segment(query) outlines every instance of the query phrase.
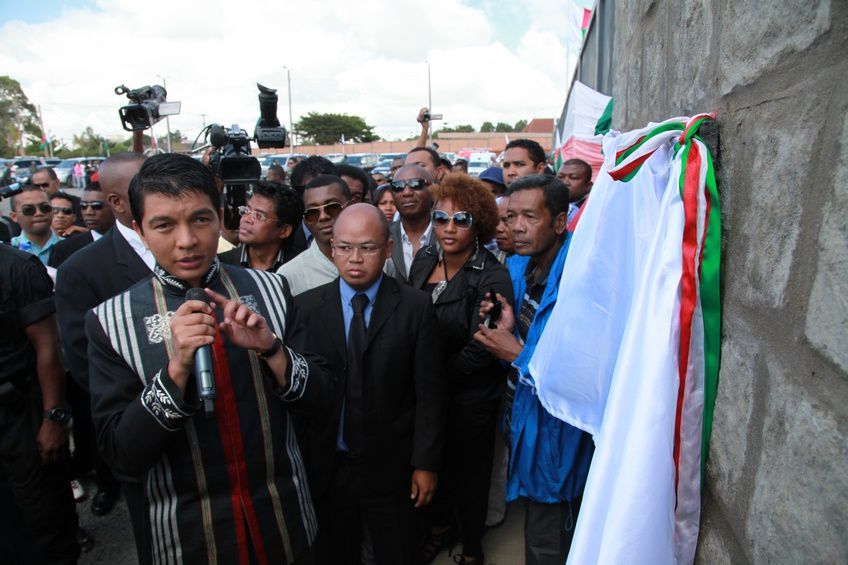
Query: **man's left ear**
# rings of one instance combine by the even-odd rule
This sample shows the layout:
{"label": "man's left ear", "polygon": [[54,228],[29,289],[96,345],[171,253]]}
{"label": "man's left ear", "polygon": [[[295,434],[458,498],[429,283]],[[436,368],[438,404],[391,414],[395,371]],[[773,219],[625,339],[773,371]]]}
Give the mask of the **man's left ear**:
{"label": "man's left ear", "polygon": [[293,228],[291,225],[287,224],[283,224],[281,227],[280,240],[284,240],[290,237],[293,232]]}
{"label": "man's left ear", "polygon": [[542,174],[545,171],[546,163],[543,161],[536,165],[536,171],[534,171],[538,174]]}
{"label": "man's left ear", "polygon": [[556,217],[554,222],[555,232],[558,235],[563,235],[566,231],[568,223],[568,216],[566,212],[560,212]]}

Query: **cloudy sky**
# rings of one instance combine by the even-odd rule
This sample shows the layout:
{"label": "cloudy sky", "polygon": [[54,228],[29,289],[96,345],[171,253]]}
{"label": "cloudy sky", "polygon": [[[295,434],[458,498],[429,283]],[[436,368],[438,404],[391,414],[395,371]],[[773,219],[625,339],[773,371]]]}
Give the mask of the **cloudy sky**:
{"label": "cloudy sky", "polygon": [[[251,132],[258,114],[256,82],[280,89],[279,118],[288,126],[286,67],[290,68],[294,120],[310,111],[350,113],[362,116],[383,138],[394,139],[417,134],[416,113],[427,101],[427,60],[431,67],[433,112],[443,114],[447,125],[518,120],[559,115],[565,98],[578,45],[569,10],[571,0],[430,0],[426,3],[403,0],[324,0],[313,2],[282,0],[206,0],[202,2],[171,0],[2,0],[0,10],[0,72],[19,80],[31,102],[40,104],[47,130],[68,142],[87,125],[108,136],[123,137],[116,109],[126,101],[112,92],[119,83],[133,87],[167,81],[168,99],[182,102],[182,113],[171,118],[171,126],[194,138],[203,123],[239,124]],[[164,122],[156,126],[157,136],[164,132]]]}

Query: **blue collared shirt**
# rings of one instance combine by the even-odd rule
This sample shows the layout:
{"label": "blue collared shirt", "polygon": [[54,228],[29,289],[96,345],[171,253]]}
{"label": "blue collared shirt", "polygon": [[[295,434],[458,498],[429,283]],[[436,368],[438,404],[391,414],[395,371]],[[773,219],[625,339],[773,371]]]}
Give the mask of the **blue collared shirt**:
{"label": "blue collared shirt", "polygon": [[[383,278],[382,273],[379,278],[369,288],[364,291],[358,291],[353,288],[340,277],[339,281],[346,339],[349,333],[349,330],[353,315],[352,300],[355,295],[363,292],[367,297],[369,301],[363,313],[365,318],[366,327],[370,324],[370,320],[379,288]],[[344,441],[344,406],[343,404],[337,437],[337,450],[342,451],[349,451],[349,449]]]}
{"label": "blue collared shirt", "polygon": [[50,258],[53,247],[63,239],[51,231],[51,238],[47,241],[43,247],[40,247],[32,241],[22,232],[19,236],[16,236],[11,239],[11,246],[36,255],[42,263],[46,266]]}

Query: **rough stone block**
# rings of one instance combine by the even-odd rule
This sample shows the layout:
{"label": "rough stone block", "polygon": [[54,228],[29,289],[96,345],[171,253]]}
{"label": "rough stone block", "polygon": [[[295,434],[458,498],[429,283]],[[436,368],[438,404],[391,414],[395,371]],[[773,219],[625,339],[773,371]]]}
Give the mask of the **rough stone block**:
{"label": "rough stone block", "polygon": [[807,313],[805,330],[807,338],[821,353],[830,359],[844,371],[848,372],[848,116],[844,119],[841,137],[841,155],[837,162],[834,177],[834,194],[826,208],[819,234],[818,249],[818,261]]}
{"label": "rough stone block", "polygon": [[809,165],[819,128],[799,128],[798,124],[817,124],[826,121],[825,107],[818,98],[809,94],[816,85],[812,80],[795,85],[791,90],[775,93],[773,98],[736,110],[730,119],[740,124],[735,132],[722,131],[724,173],[728,176],[736,193],[733,198],[735,205],[734,216],[739,225],[731,225],[727,245],[733,255],[739,253],[742,257],[726,272],[732,274],[726,278],[732,295],[739,295],[747,305],[778,308],[783,305],[786,287],[792,266],[800,228],[801,209],[809,189]]}
{"label": "rough stone block", "polygon": [[811,45],[831,28],[831,2],[827,0],[782,0],[778,2],[763,2],[755,0],[741,0],[722,4],[722,24],[723,30],[718,66],[723,71],[720,77],[720,92],[723,96],[738,86],[749,84],[764,74],[773,71],[775,66],[785,55],[803,50]]}
{"label": "rough stone block", "polygon": [[776,354],[768,363],[770,383],[766,400],[761,461],[754,480],[754,490],[748,511],[745,535],[755,563],[845,563],[848,558],[848,470],[848,446],[844,428],[845,406],[817,400],[805,383],[780,363]]}
{"label": "rough stone block", "polygon": [[750,429],[755,402],[754,394],[756,378],[764,376],[756,373],[761,347],[749,327],[733,319],[732,314],[725,316],[722,349],[722,361],[717,394],[707,470],[707,476],[713,495],[726,508],[747,507],[747,498],[751,495],[746,490],[745,476],[746,458],[750,452],[749,445],[752,439]]}
{"label": "rough stone block", "polygon": [[705,97],[715,78],[715,68],[708,55],[713,33],[713,2],[709,0],[686,0],[677,3],[669,2],[668,26],[671,30],[668,48],[673,55],[667,70],[668,96],[672,115],[689,115],[699,112],[710,111],[715,108],[696,107]]}

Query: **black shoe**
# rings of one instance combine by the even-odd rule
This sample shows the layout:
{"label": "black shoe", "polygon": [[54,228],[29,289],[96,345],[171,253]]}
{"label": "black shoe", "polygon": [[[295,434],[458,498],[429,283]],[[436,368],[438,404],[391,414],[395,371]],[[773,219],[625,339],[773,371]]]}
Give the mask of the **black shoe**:
{"label": "black shoe", "polygon": [[97,516],[105,516],[113,509],[116,503],[117,493],[111,491],[106,489],[100,489],[92,499],[91,508],[92,513]]}

